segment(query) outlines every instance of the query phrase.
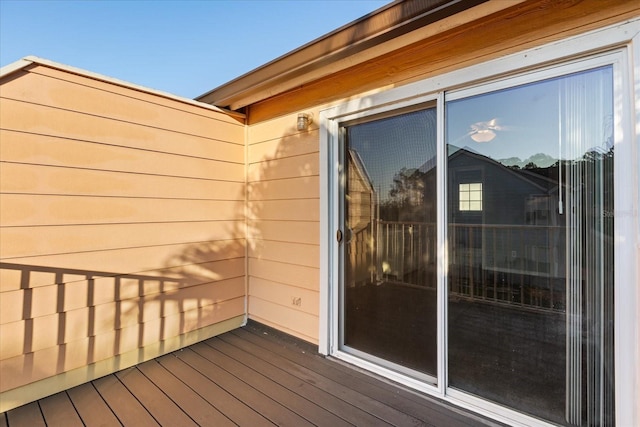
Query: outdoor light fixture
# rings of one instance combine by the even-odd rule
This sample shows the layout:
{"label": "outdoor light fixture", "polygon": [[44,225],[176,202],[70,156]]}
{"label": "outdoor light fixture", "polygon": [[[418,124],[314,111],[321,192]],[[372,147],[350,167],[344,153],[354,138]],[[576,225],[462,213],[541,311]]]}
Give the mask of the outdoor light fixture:
{"label": "outdoor light fixture", "polygon": [[297,119],[297,130],[300,131],[304,131],[308,129],[312,121],[312,118],[310,114],[304,113],[299,113]]}

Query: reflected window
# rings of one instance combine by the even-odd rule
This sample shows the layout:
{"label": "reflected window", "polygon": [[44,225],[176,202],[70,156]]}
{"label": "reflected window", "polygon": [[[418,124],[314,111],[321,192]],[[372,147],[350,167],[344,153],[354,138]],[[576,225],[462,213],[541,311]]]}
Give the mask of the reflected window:
{"label": "reflected window", "polygon": [[466,183],[462,184],[459,184],[459,211],[482,211],[482,183]]}

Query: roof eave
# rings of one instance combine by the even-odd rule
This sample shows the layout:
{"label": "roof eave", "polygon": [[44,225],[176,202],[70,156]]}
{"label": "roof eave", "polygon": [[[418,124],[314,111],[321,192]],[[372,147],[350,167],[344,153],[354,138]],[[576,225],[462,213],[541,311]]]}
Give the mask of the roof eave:
{"label": "roof eave", "polygon": [[[196,98],[199,101],[235,110],[285,92],[294,88],[390,52],[400,47],[493,13],[522,1],[506,2],[499,0],[456,0],[448,1],[410,0],[394,2],[301,47]],[[450,19],[455,15],[456,19]]]}

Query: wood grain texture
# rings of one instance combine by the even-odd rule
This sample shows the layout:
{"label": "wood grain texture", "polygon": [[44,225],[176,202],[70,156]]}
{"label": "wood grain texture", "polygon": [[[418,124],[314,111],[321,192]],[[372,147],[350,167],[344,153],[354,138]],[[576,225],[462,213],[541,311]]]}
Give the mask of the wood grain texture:
{"label": "wood grain texture", "polygon": [[88,383],[75,387],[67,391],[68,394],[82,420],[85,425],[91,425],[108,427],[121,425],[117,418],[99,394],[93,384]]}
{"label": "wood grain texture", "polygon": [[180,379],[168,371],[155,360],[138,365],[139,370],[162,391],[199,425],[233,426],[234,424],[227,418],[213,405],[208,402]]}
{"label": "wood grain texture", "polygon": [[32,402],[32,403],[19,407],[7,412],[7,418],[10,426],[23,427],[45,427],[46,424],[39,406],[37,402]]}
{"label": "wood grain texture", "polygon": [[309,109],[370,90],[397,86],[489,60],[558,40],[638,16],[640,12],[640,4],[634,0],[531,0],[436,35],[321,79],[302,85],[295,89],[254,104],[249,107],[249,125],[298,111]]}
{"label": "wood grain texture", "polygon": [[73,404],[66,392],[61,392],[41,400],[39,403],[43,416],[46,421],[48,426],[66,426],[71,427],[84,425]]}
{"label": "wood grain texture", "polygon": [[118,379],[114,374],[97,380],[92,382],[102,397],[123,425],[148,426],[159,426],[159,423],[153,418],[149,412],[135,397]]}

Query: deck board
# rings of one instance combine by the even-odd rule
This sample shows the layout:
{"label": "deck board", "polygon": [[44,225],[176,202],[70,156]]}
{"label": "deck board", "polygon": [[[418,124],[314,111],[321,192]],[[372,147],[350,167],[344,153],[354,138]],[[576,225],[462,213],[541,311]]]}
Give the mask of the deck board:
{"label": "deck board", "polygon": [[19,407],[7,412],[8,423],[12,427],[46,427],[46,424],[42,415],[38,402],[32,402],[32,403]]}
{"label": "deck board", "polygon": [[[485,420],[447,405],[437,402],[435,398],[426,399],[421,395],[366,374],[360,372],[343,364],[314,355],[310,358],[306,349],[300,348],[298,352],[286,351],[286,338],[278,339],[285,336],[275,331],[268,331],[272,336],[265,335],[262,329],[250,326],[232,333],[273,352],[280,357],[291,361],[296,365],[313,371],[314,375],[322,381],[329,379],[340,386],[356,393],[359,407],[365,406],[374,415],[376,409],[367,407],[365,397],[377,402],[383,402],[401,413],[421,420],[424,424],[437,426],[444,425],[451,427],[477,425]],[[392,420],[393,423],[409,422],[411,420]],[[331,383],[326,383],[325,387],[332,389]],[[308,361],[313,360],[314,364]]]}
{"label": "deck board", "polygon": [[274,354],[251,344],[231,334],[227,334],[219,339],[216,347],[230,356],[255,369],[270,378],[278,381],[282,385],[290,390],[294,390],[302,396],[314,402],[348,422],[354,425],[374,425],[382,421],[367,412],[340,399],[329,392],[313,384],[306,382],[290,373],[280,365],[281,358]]}
{"label": "deck board", "polygon": [[414,402],[397,398],[398,387],[394,387],[395,392],[384,389],[377,384],[368,382],[367,376],[352,369],[345,371],[338,370],[339,364],[320,357],[309,357],[307,353],[297,352],[282,352],[282,344],[275,342],[270,338],[242,330],[236,333],[251,342],[268,350],[272,351],[285,360],[281,364],[287,367],[289,372],[307,381],[311,381],[339,396],[353,405],[364,409],[371,414],[392,425],[413,425],[417,424],[457,426],[455,419],[449,418],[440,420],[437,413],[433,412]]}
{"label": "deck board", "polygon": [[84,426],[70,399],[66,392],[61,392],[40,400],[39,403],[43,416],[48,427],[55,426],[67,427]]}
{"label": "deck board", "polygon": [[197,425],[191,418],[162,391],[139,371],[137,366],[117,373],[116,376],[147,410],[160,425],[169,426],[182,426],[187,427],[191,426],[196,427]]}
{"label": "deck board", "polygon": [[288,409],[282,404],[273,400],[268,396],[262,393],[206,359],[195,352],[194,350],[188,349],[179,353],[178,357],[192,366],[208,378],[213,381],[233,395],[243,401],[250,402],[252,408],[275,424],[280,425],[311,426],[312,424]]}
{"label": "deck board", "polygon": [[123,425],[128,426],[160,426],[149,413],[118,379],[115,375],[109,375],[93,382],[100,394],[113,411]]}
{"label": "deck board", "polygon": [[247,326],[49,397],[0,414],[0,427],[57,425],[118,426],[197,425],[271,427],[275,425],[310,426],[393,426],[475,427],[500,425],[440,401],[355,369],[343,363],[318,355],[315,346],[254,322],[250,322]]}
{"label": "deck board", "polygon": [[215,383],[177,357],[173,354],[163,357],[159,359],[160,364],[187,384],[204,399],[215,407],[233,422],[238,425],[265,426],[273,426],[273,424],[246,404],[220,387]]}
{"label": "deck board", "polygon": [[172,400],[199,425],[213,425],[223,427],[236,425],[217,409],[186,384],[168,371],[155,360],[143,363],[138,367],[141,372],[160,389],[164,391],[167,395]]}
{"label": "deck board", "polygon": [[68,390],[67,393],[71,401],[85,425],[92,426],[116,427],[121,425],[115,415],[97,391],[92,383],[86,383]]}
{"label": "deck board", "polygon": [[249,365],[245,365],[221,352],[218,348],[221,342],[214,340],[213,341],[192,347],[194,351],[216,364],[239,379],[277,402],[286,402],[288,409],[315,425],[349,426],[350,424],[297,393],[293,392],[275,381],[267,377]]}

